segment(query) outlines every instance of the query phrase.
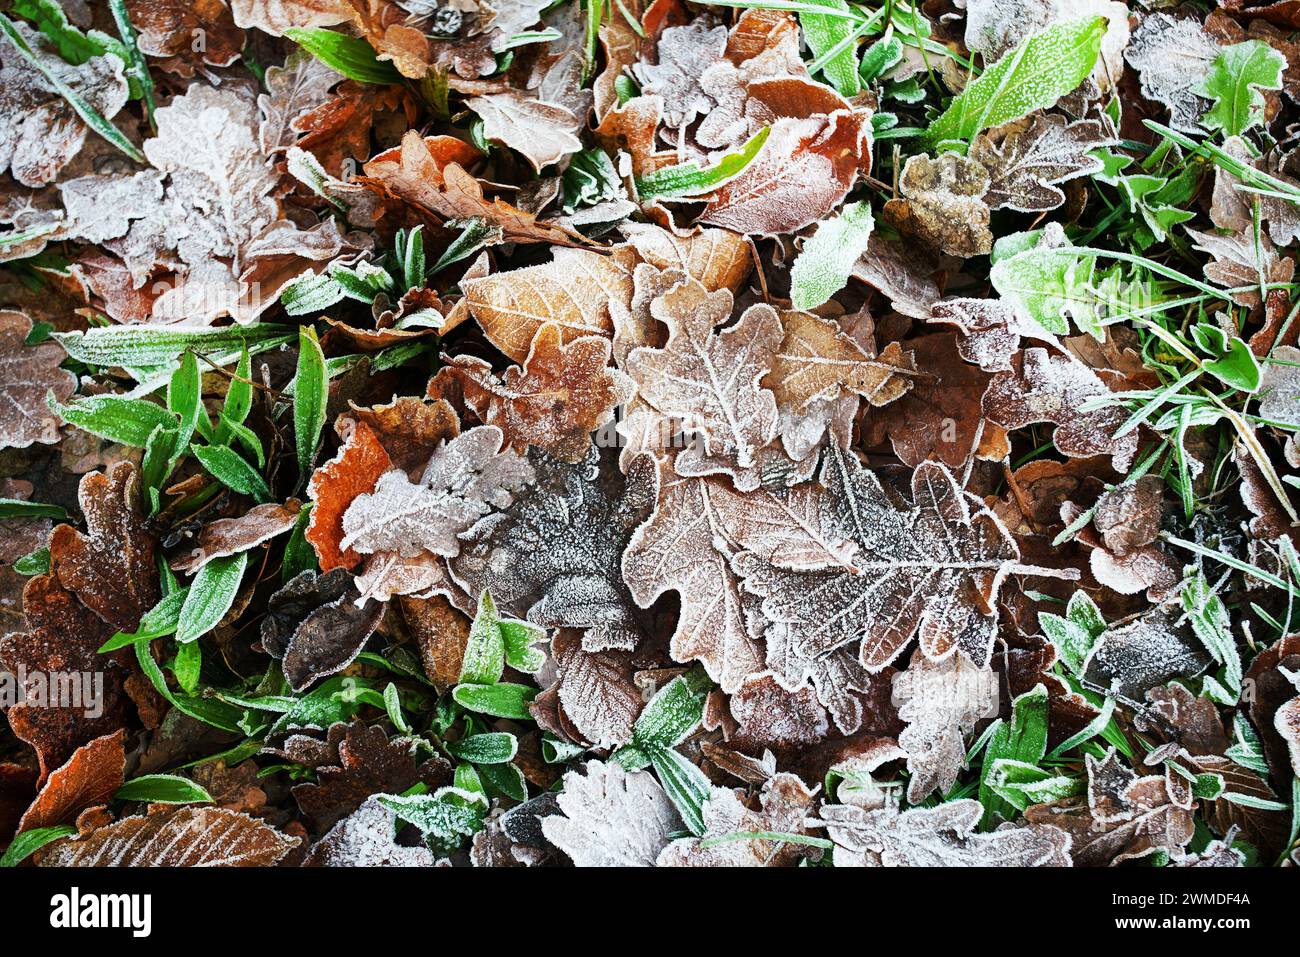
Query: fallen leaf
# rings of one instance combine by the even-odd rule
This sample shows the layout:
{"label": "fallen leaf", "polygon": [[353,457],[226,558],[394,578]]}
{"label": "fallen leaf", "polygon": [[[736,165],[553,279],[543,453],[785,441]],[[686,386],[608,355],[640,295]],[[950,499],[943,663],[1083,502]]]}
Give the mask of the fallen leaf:
{"label": "fallen leaf", "polygon": [[77,749],[65,765],[52,772],[18,825],[18,833],[72,822],[83,809],[109,803],[124,781],[125,756],[123,745],[124,732],[120,730],[95,739]]}
{"label": "fallen leaf", "polygon": [[65,404],[76,388],[76,378],[58,367],[65,357],[64,349],[56,341],[48,340],[32,346],[25,343],[33,328],[31,320],[21,312],[0,311],[0,367],[3,377],[0,393],[4,397],[3,416],[0,420],[0,448],[26,448],[34,443],[51,444],[60,441],[59,421],[46,403],[46,395],[51,392],[56,403]]}
{"label": "fallen leaf", "polygon": [[1009,208],[1021,212],[1046,212],[1061,206],[1066,197],[1058,184],[1100,172],[1105,164],[1092,151],[1118,143],[1102,121],[1093,119],[1070,122],[1060,115],[1040,113],[1032,117],[976,137],[967,155],[987,170],[990,182],[982,200],[991,209]]}
{"label": "fallen leaf", "polygon": [[45,867],[241,867],[272,866],[300,843],[300,839],[287,836],[264,822],[240,813],[213,807],[171,807],[152,814],[125,818],[53,846],[40,862]]}
{"label": "fallen leaf", "polygon": [[361,561],[361,554],[351,549],[343,549],[340,544],[345,534],[343,523],[344,516],[351,503],[359,496],[373,491],[380,477],[388,471],[392,463],[373,431],[362,423],[351,425],[337,456],[315,471],[308,484],[308,495],[314,503],[305,536],[315,550],[322,572],[342,567],[351,568]]}
{"label": "fallen leaf", "polygon": [[193,575],[205,564],[213,559],[237,554],[262,544],[279,535],[289,531],[295,525],[301,504],[296,500],[292,499],[283,505],[271,503],[256,506],[243,515],[214,521],[202,527],[191,553],[171,559],[170,565],[173,570]]}
{"label": "fallen leaf", "polygon": [[557,797],[561,813],[542,818],[541,826],[546,838],[562,850],[578,867],[610,867],[651,866],[669,843],[671,834],[682,826],[673,805],[654,777],[646,771],[627,772],[616,762],[603,763],[595,760],[587,762],[584,774],[565,773],[563,789]]}

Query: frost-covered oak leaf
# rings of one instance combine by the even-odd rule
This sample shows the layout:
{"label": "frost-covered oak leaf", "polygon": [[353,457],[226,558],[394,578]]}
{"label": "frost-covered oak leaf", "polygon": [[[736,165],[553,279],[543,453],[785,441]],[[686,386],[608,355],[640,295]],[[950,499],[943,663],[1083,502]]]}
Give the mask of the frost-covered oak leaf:
{"label": "frost-covered oak leaf", "polygon": [[926,461],[912,473],[913,505],[901,507],[854,455],[831,449],[823,465],[820,480],[826,490],[824,526],[829,525],[856,548],[846,564],[819,569],[784,568],[751,551],[735,556],[732,567],[743,578],[746,590],[762,598],[762,613],[802,659],[823,658],[841,648],[857,646],[860,664],[877,672],[895,659],[915,633],[926,656],[938,660],[958,651],[980,667],[989,662],[997,626],[996,595],[1008,574],[1023,570],[1015,540],[979,499],[961,490],[944,465]]}
{"label": "frost-covered oak leaf", "polygon": [[566,462],[582,461],[591,443],[591,433],[610,420],[616,407],[633,399],[635,386],[623,372],[609,367],[611,342],[602,336],[585,336],[565,342],[559,326],[551,322],[539,328],[522,367],[512,366],[498,379],[487,362],[469,355],[447,360],[434,383],[436,389],[442,381],[453,380],[460,386],[466,402],[484,422],[502,429],[507,447],[522,452],[530,445]]}
{"label": "frost-covered oak leaf", "polygon": [[910,373],[916,368],[912,355],[896,343],[890,343],[879,357],[871,357],[832,320],[797,311],[786,311],[780,314],[784,332],[781,345],[772,359],[771,370],[761,381],[763,386],[772,391],[780,407],[802,413],[813,401],[832,399],[847,391],[861,395],[873,406],[883,406],[900,397],[912,387]]}
{"label": "frost-covered oak leaf", "polygon": [[458,537],[492,508],[505,508],[512,500],[512,495],[530,480],[533,472],[527,461],[508,451],[502,451],[503,433],[496,426],[479,426],[452,439],[433,453],[419,481],[414,483],[401,469],[388,470],[378,478],[373,491],[358,495],[343,513],[340,550],[366,554],[395,553],[409,558],[426,551],[450,557],[458,552]]}
{"label": "frost-covered oak leaf", "polygon": [[726,289],[710,293],[698,282],[688,278],[651,303],[651,314],[669,328],[669,338],[664,348],[637,348],[630,353],[624,368],[637,381],[639,396],[664,415],[678,417],[695,441],[676,456],[677,474],[691,476],[724,473],[732,475],[739,489],[751,489],[758,486],[758,452],[776,436],[777,406],[772,392],[759,384],[770,368],[784,334],[777,312],[767,305],[751,306],[737,323],[718,334],[714,328],[729,318],[734,298]]}
{"label": "frost-covered oak leaf", "polygon": [[866,810],[852,805],[822,805],[821,818],[834,845],[835,866],[940,867],[993,867],[1070,866],[1071,838],[1066,832],[1045,824],[1001,827],[986,834],[976,830],[984,809],[977,800],[959,799],[928,808]]}
{"label": "frost-covered oak leaf", "polygon": [[587,763],[584,773],[568,772],[557,798],[560,812],[541,819],[541,829],[546,838],[566,854],[580,867],[651,867],[660,853],[670,842],[670,835],[684,827],[665,791],[648,771],[626,771],[616,762],[593,761]]}
{"label": "frost-covered oak leaf", "polygon": [[625,478],[618,470],[616,452],[593,447],[584,462],[571,466],[534,451],[529,455],[537,480],[519,492],[509,509],[486,516],[461,537],[460,554],[450,560],[454,579],[471,595],[489,589],[501,611],[543,626],[588,629],[583,644],[589,650],[634,647],[642,631],[637,609],[621,573],[621,556],[633,532],[650,514],[657,496],[657,478],[652,461],[634,462]]}
{"label": "frost-covered oak leaf", "polygon": [[53,444],[60,440],[59,421],[46,402],[47,394],[52,393],[55,401],[61,405],[71,396],[76,387],[76,377],[58,367],[67,354],[54,339],[27,346],[26,341],[32,329],[32,321],[22,313],[0,310],[0,440],[0,448],[26,448],[34,443]]}
{"label": "frost-covered oak leaf", "polygon": [[1058,184],[1101,171],[1104,163],[1091,151],[1117,143],[1100,119],[1070,121],[1060,115],[1039,113],[1032,118],[977,137],[967,155],[988,170],[989,184],[983,199],[990,209],[1008,208],[1021,212],[1045,212],[1063,205],[1066,196]]}
{"label": "frost-covered oak leaf", "polygon": [[899,718],[908,724],[897,740],[908,756],[907,763],[911,776],[908,783],[908,803],[918,804],[937,788],[942,795],[951,789],[965,763],[966,749],[964,736],[970,733],[979,720],[996,715],[998,679],[988,668],[977,667],[962,655],[953,655],[941,661],[933,661],[919,650],[913,653],[908,668],[893,675],[892,697],[897,706]]}

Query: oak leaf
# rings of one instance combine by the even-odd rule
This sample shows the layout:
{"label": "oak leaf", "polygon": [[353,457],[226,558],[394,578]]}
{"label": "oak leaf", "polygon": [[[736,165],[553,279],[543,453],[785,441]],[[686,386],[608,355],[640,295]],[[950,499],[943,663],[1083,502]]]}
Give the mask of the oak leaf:
{"label": "oak leaf", "polygon": [[471,595],[489,590],[502,611],[545,627],[587,628],[583,646],[590,650],[634,647],[642,631],[638,611],[621,574],[620,559],[629,539],[653,508],[658,488],[653,462],[641,460],[633,464],[625,478],[619,471],[614,451],[592,448],[585,462],[570,466],[534,452],[529,456],[536,473],[535,485],[521,491],[507,510],[487,516],[462,536],[461,553],[450,561],[454,579]]}
{"label": "oak leaf", "polygon": [[1018,569],[1019,550],[1011,536],[980,500],[961,490],[945,467],[928,461],[917,468],[912,477],[913,504],[898,503],[853,454],[831,449],[824,462],[820,480],[827,493],[823,501],[828,523],[857,548],[846,564],[814,569],[780,567],[756,552],[742,552],[732,560],[733,569],[744,578],[745,589],[763,599],[762,608],[772,630],[783,631],[801,658],[821,658],[844,646],[858,646],[861,665],[876,672],[894,660],[915,633],[925,655],[938,661],[957,651],[980,667],[989,662],[997,624],[996,595],[1007,575]]}
{"label": "oak leaf", "polygon": [[380,477],[390,469],[391,460],[373,431],[362,423],[344,425],[347,433],[338,454],[314,472],[308,484],[308,495],[314,503],[305,536],[316,552],[321,569],[326,572],[339,567],[352,568],[360,561],[362,556],[354,550],[341,548],[340,543],[345,534],[343,520],[347,509],[358,496],[373,491]]}
{"label": "oak leaf", "polygon": [[512,366],[499,379],[485,361],[467,355],[449,359],[429,388],[437,391],[439,380],[458,382],[466,402],[484,423],[501,428],[507,447],[521,452],[531,445],[562,461],[581,461],[591,442],[591,433],[610,420],[616,407],[632,400],[636,388],[624,373],[608,367],[612,345],[602,336],[585,336],[565,342],[560,327],[550,322],[538,330],[522,367]]}
{"label": "oak leaf", "polygon": [[636,380],[640,396],[663,415],[679,417],[695,441],[676,456],[677,473],[686,476],[723,472],[732,475],[739,489],[752,489],[758,485],[758,452],[776,436],[777,408],[773,393],[760,385],[782,341],[783,331],[776,311],[765,305],[751,306],[736,324],[717,334],[714,328],[729,318],[733,297],[726,289],[710,293],[698,281],[687,279],[652,303],[651,313],[669,328],[668,343],[661,349],[639,347],[630,353],[624,368]]}
{"label": "oak leaf", "polygon": [[807,845],[760,837],[727,840],[719,843],[705,843],[710,839],[741,833],[808,834],[806,818],[813,805],[814,793],[795,774],[781,773],[771,778],[763,787],[759,797],[760,809],[756,811],[745,806],[735,792],[729,789],[714,787],[703,806],[704,838],[686,838],[675,841],[661,852],[656,863],[660,867],[712,867],[794,866],[801,858],[818,856],[815,849]]}
{"label": "oak leaf", "polygon": [[1104,163],[1091,151],[1117,143],[1101,120],[1091,119],[1070,122],[1060,115],[1039,113],[1030,120],[1023,120],[977,137],[967,155],[987,170],[990,181],[982,199],[990,209],[1008,208],[1021,212],[1044,212],[1057,208],[1065,202],[1065,195],[1058,184],[1101,171]]}
{"label": "oak leaf", "polygon": [[[138,41],[140,53],[163,60],[160,68],[183,77],[192,77],[197,69],[228,66],[239,58],[245,43],[245,33],[235,23],[225,0],[151,0],[147,2],[133,0],[126,5],[132,23],[139,32]],[[196,43],[197,37],[202,37],[202,43]]]}
{"label": "oak leaf", "polygon": [[907,373],[916,367],[909,354],[898,343],[890,343],[878,358],[870,356],[833,321],[800,311],[785,311],[780,313],[785,335],[771,363],[771,370],[762,380],[763,386],[772,391],[779,405],[802,411],[816,400],[834,399],[844,392],[853,392],[867,399],[872,406],[883,406],[900,397],[911,388],[911,379]]}
{"label": "oak leaf", "polygon": [[45,400],[51,392],[56,403],[64,404],[76,388],[76,378],[58,367],[65,357],[64,349],[53,340],[27,346],[26,341],[32,330],[32,321],[20,312],[0,311],[0,394],[4,399],[0,416],[0,448],[26,448],[34,443],[53,444],[60,439],[59,422]]}
{"label": "oak leaf", "polygon": [[560,813],[542,818],[541,827],[546,838],[564,852],[578,867],[651,866],[670,841],[670,835],[682,826],[672,803],[653,775],[646,771],[626,771],[616,762],[604,762],[588,761],[583,774],[567,772],[558,799]]}

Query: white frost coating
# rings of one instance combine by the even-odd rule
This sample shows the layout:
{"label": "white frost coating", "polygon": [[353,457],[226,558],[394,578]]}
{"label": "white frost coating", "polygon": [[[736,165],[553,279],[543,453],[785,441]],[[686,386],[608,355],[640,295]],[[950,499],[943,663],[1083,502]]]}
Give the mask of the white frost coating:
{"label": "white frost coating", "polygon": [[984,809],[977,800],[961,799],[929,808],[913,808],[901,813],[889,808],[872,811],[849,805],[823,805],[820,815],[835,846],[834,862],[837,867],[850,866],[993,867],[1070,866],[1070,834],[1049,825],[1004,826],[990,833],[975,832]]}
{"label": "white frost coating", "polygon": [[907,669],[893,675],[893,700],[898,706],[898,716],[908,724],[899,737],[899,744],[908,754],[907,764],[912,775],[908,787],[908,802],[916,805],[937,788],[944,794],[951,788],[965,762],[965,735],[971,732],[979,719],[996,715],[998,680],[987,666],[979,668],[958,654],[934,663],[919,650],[914,652]]}
{"label": "white frost coating", "polygon": [[563,815],[551,815],[541,821],[544,836],[563,851],[580,867],[652,866],[662,849],[669,844],[669,835],[683,826],[670,800],[652,775],[643,771],[626,772],[619,764],[590,761],[584,774],[566,773],[558,802]]}
{"label": "white frost coating", "polygon": [[1091,77],[1102,90],[1109,89],[1112,82],[1118,82],[1123,70],[1123,52],[1129,41],[1130,31],[1126,5],[1116,0],[968,0],[965,39],[968,49],[983,55],[988,63],[996,61],[1026,37],[1037,34],[1054,25],[1098,15],[1108,19],[1107,31],[1102,40],[1100,57]]}
{"label": "white frost coating", "polygon": [[414,866],[434,866],[435,860],[433,852],[426,847],[404,847],[396,844],[396,815],[372,796],[354,812],[336,823],[312,849],[308,862],[318,866],[345,867]]}
{"label": "white frost coating", "polygon": [[1168,106],[1171,114],[1169,126],[1190,133],[1203,133],[1199,121],[1210,103],[1195,92],[1208,73],[1221,48],[1195,18],[1177,19],[1162,12],[1145,17],[1134,35],[1125,54],[1126,61],[1139,71],[1143,96]]}
{"label": "white frost coating", "polygon": [[493,507],[504,508],[510,505],[514,492],[531,480],[534,472],[527,461],[512,453],[500,451],[503,440],[502,431],[493,425],[474,428],[447,442],[434,453],[419,483],[412,483],[403,471],[397,468],[381,476],[373,493],[359,495],[349,506],[343,517],[344,536],[339,547],[368,554],[387,552],[411,559],[425,552],[454,557],[460,549],[457,537]]}

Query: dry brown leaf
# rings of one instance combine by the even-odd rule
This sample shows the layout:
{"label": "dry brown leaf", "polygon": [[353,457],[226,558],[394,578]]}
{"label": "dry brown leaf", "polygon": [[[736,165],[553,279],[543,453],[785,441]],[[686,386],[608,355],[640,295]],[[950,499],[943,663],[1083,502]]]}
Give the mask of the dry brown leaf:
{"label": "dry brown leaf", "polygon": [[873,407],[883,406],[900,397],[911,388],[912,380],[907,373],[915,369],[914,359],[897,343],[890,343],[879,357],[871,357],[832,320],[797,311],[782,311],[781,316],[785,336],[772,361],[771,370],[762,380],[763,386],[772,391],[779,405],[803,411],[811,402],[836,398],[843,392],[853,392],[867,399]]}
{"label": "dry brown leaf", "polygon": [[300,842],[299,838],[289,837],[264,822],[240,813],[213,807],[171,807],[152,814],[125,818],[55,845],[41,858],[40,865],[47,867],[236,867],[273,866]]}
{"label": "dry brown leaf", "polygon": [[377,481],[390,467],[392,462],[372,430],[361,422],[351,425],[338,454],[314,472],[308,485],[308,494],[314,504],[305,537],[315,550],[322,572],[341,567],[350,568],[358,563],[362,556],[354,550],[341,548],[340,543],[344,535],[343,520],[345,511],[359,495],[373,491]]}
{"label": "dry brown leaf", "polygon": [[989,172],[973,159],[953,153],[945,153],[933,160],[921,153],[908,159],[899,181],[899,189],[905,199],[888,201],[884,213],[901,231],[915,235],[931,247],[947,254],[966,258],[987,254],[992,250],[993,237],[989,227],[990,209],[983,199],[990,185]]}
{"label": "dry brown leaf", "polygon": [[139,31],[138,43],[140,51],[148,56],[162,59],[161,68],[186,78],[192,77],[197,69],[228,66],[239,58],[245,43],[245,32],[236,26],[225,0],[131,0],[127,5],[127,11],[135,28]]}
{"label": "dry brown leaf", "polygon": [[246,551],[290,530],[296,522],[301,505],[295,498],[283,504],[269,503],[256,506],[243,515],[214,521],[204,526],[200,531],[193,549],[187,554],[172,559],[170,565],[173,570],[192,575],[209,561]]}
{"label": "dry brown leaf", "polygon": [[67,763],[52,773],[18,825],[18,832],[73,822],[83,809],[104,804],[111,800],[123,783],[125,764],[123,742],[125,731],[119,730],[89,742],[77,749]]}

